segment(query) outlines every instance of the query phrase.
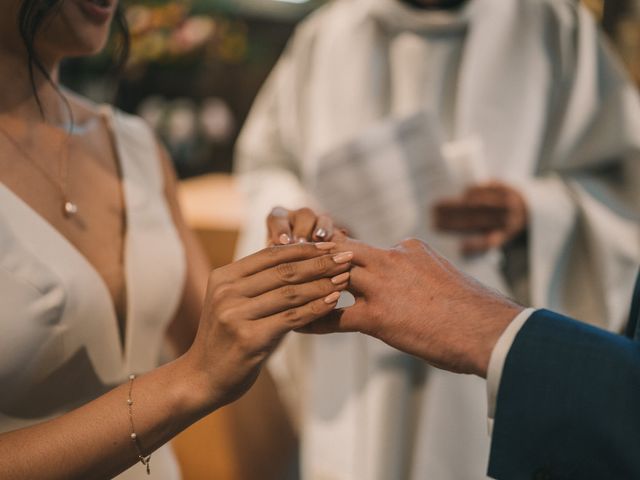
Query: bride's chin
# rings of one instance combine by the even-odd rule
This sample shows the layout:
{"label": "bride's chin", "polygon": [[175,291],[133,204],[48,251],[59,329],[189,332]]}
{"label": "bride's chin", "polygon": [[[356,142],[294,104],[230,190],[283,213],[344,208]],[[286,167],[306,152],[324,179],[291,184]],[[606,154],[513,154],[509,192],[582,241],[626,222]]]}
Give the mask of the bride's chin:
{"label": "bride's chin", "polygon": [[53,19],[48,28],[42,30],[41,35],[42,46],[52,51],[56,56],[63,57],[91,56],[99,53],[105,46],[109,37],[111,20],[104,22],[95,22],[88,20],[78,7],[77,2],[65,2],[57,18]]}
{"label": "bride's chin", "polygon": [[101,52],[104,48],[108,39],[108,32],[94,32],[80,31],[68,32],[68,36],[61,38],[60,36],[56,37],[52,34],[48,39],[49,35],[42,37],[42,44],[49,54],[60,59],[66,58],[92,56]]}

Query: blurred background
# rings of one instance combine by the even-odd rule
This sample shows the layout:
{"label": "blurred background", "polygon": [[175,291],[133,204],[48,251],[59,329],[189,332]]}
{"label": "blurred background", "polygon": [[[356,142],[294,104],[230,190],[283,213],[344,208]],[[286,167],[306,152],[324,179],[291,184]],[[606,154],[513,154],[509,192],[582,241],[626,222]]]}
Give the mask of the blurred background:
{"label": "blurred background", "polygon": [[[285,46],[297,23],[313,10],[323,4],[324,0],[130,0],[125,3],[132,36],[131,55],[122,72],[116,74],[112,69],[113,44],[100,57],[74,60],[65,64],[60,76],[64,84],[96,101],[112,103],[124,111],[142,116],[155,130],[170,152],[181,180],[180,199],[187,220],[200,236],[214,266],[231,261],[237,235],[244,213],[243,203],[231,177],[234,143],[257,92]],[[174,441],[185,480],[226,479],[296,479],[296,436],[268,376],[263,375],[248,396],[193,426]],[[636,82],[640,84],[640,0],[583,0],[603,26]]]}
{"label": "blurred background", "polygon": [[126,2],[132,41],[129,61],[119,76],[112,69],[113,44],[99,57],[69,61],[61,75],[67,86],[97,101],[113,103],[123,110],[143,116],[156,130],[170,151],[180,177],[189,177],[211,172],[230,172],[233,144],[256,93],[278,57],[297,22],[324,2],[317,0],[147,0]]}
{"label": "blurred background", "polygon": [[[326,0],[128,0],[126,6],[132,37],[131,56],[123,71],[117,76],[112,68],[113,45],[99,57],[69,61],[62,72],[63,82],[69,87],[97,101],[113,103],[123,110],[143,116],[155,129],[170,151],[180,178],[185,178],[213,172],[231,172],[234,142],[259,88],[283,49],[297,22],[314,9],[322,5]],[[635,78],[640,82],[640,0],[584,0],[611,36]]]}

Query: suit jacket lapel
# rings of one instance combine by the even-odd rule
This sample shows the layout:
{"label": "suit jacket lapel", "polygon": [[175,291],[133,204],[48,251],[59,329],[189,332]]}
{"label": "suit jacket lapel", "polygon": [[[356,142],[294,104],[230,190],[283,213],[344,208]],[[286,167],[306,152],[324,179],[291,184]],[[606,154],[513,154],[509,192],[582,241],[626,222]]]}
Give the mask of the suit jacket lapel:
{"label": "suit jacket lapel", "polygon": [[628,336],[636,340],[640,341],[640,271],[637,278],[635,284],[630,313],[629,321],[627,327],[627,336]]}

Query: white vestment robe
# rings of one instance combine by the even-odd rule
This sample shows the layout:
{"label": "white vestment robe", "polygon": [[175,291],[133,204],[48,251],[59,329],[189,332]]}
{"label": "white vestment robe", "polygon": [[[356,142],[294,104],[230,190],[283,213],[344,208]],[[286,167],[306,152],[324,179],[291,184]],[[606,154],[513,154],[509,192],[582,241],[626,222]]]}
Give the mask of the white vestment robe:
{"label": "white vestment robe", "polygon": [[[238,256],[262,248],[266,239],[265,217],[274,205],[296,208],[306,205],[327,211],[370,243],[387,246],[413,234],[433,241],[424,198],[432,201],[437,183],[433,174],[440,152],[452,151],[467,157],[466,164],[482,163],[483,177],[504,181],[520,191],[528,204],[527,264],[519,267],[527,285],[526,299],[532,306],[551,308],[617,331],[622,328],[640,255],[639,209],[640,201],[640,104],[638,96],[587,11],[571,0],[471,0],[457,12],[415,11],[396,0],[337,0],[320,9],[301,24],[256,100],[237,146],[236,168],[249,199],[249,218],[239,244]],[[371,338],[356,334],[309,337],[291,334],[270,364],[286,398],[295,400],[302,437],[303,480],[484,479],[490,440],[487,432],[484,382],[477,378],[440,372]],[[490,252],[479,264],[457,259],[458,265],[493,286],[508,291],[510,286],[501,275],[499,252]]]}

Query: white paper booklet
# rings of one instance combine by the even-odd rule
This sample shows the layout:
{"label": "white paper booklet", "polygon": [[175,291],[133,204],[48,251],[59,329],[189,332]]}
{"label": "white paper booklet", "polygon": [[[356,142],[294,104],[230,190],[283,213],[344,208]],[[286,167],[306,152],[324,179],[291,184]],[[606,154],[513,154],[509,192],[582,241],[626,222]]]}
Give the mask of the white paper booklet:
{"label": "white paper booklet", "polygon": [[432,205],[440,199],[461,193],[466,185],[489,180],[481,141],[474,137],[460,141],[444,144],[436,122],[424,111],[407,118],[382,122],[366,130],[361,136],[326,155],[317,162],[316,183],[312,187],[314,195],[334,218],[351,229],[352,235],[374,245],[388,247],[408,237],[416,237],[424,240],[469,274],[497,289],[505,291],[506,287],[498,268],[500,259],[497,251],[472,259],[463,258],[459,253],[460,243],[459,236],[436,233],[432,228]]}

